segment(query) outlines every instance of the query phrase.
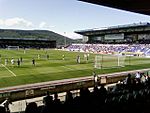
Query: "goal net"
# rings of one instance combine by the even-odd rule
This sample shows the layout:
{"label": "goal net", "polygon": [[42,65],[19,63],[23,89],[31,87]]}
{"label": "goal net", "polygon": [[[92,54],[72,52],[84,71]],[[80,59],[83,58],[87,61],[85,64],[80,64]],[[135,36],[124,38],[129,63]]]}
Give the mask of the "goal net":
{"label": "goal net", "polygon": [[95,55],[94,68],[100,69],[105,68],[111,68],[124,67],[125,65],[125,60],[126,56],[118,55]]}
{"label": "goal net", "polygon": [[7,49],[10,50],[19,50],[19,46],[8,46]]}

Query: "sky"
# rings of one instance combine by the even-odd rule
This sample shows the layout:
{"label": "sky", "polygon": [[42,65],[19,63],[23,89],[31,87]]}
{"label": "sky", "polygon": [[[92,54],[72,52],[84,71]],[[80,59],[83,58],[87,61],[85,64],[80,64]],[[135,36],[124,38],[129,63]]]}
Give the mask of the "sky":
{"label": "sky", "polygon": [[0,0],[0,29],[12,29],[33,30],[49,30],[55,32],[73,39],[81,38],[82,36],[75,33],[73,32],[75,31],[88,29],[99,28],[103,28],[111,26],[121,25],[128,24],[143,22],[150,22],[150,16],[120,10],[106,7],[88,3],[83,2],[76,0]]}

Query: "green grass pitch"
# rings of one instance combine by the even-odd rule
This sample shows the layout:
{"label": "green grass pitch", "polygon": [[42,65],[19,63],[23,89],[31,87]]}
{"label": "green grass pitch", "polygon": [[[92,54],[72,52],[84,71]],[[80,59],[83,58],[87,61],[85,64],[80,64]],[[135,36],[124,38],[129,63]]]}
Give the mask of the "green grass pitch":
{"label": "green grass pitch", "polygon": [[[0,70],[0,88],[4,87],[20,85],[47,81],[57,80],[71,78],[87,76],[91,76],[93,71],[94,71],[98,74],[110,73],[115,72],[119,72],[129,70],[141,69],[150,67],[150,58],[130,57],[126,57],[125,63],[125,67],[116,68],[96,69],[94,67],[94,62],[95,56],[94,54],[90,54],[88,62],[87,63],[84,59],[84,53],[76,52],[70,52],[58,50],[33,50],[35,49],[26,50],[24,54],[24,50],[7,50],[1,49],[0,52],[1,57]],[[23,61],[19,67],[18,67],[16,62],[18,58],[23,57]],[[79,64],[76,63],[76,59],[77,55],[80,55],[81,59],[81,63]],[[109,57],[108,60],[103,63],[108,62],[109,67],[111,67],[111,57]],[[13,57],[15,60],[15,64],[16,65],[12,66],[10,61]],[[33,66],[32,63],[32,58],[34,58],[37,65]],[[5,58],[8,58],[8,63],[5,67]],[[46,56],[47,54],[49,55],[49,59],[48,60]],[[63,55],[65,55],[65,59],[63,61]],[[38,58],[38,53],[40,56],[40,58]]]}

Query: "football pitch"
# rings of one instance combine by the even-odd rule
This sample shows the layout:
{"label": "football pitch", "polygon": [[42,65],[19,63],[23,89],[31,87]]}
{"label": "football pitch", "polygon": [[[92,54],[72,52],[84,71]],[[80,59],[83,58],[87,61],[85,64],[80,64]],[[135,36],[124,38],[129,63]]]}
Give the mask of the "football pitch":
{"label": "football pitch", "polygon": [[[103,64],[107,64],[109,68],[95,69],[94,66],[95,58],[95,54],[89,54],[89,58],[88,61],[85,60],[84,55],[86,53],[76,52],[72,52],[57,50],[52,49],[50,50],[37,50],[33,49],[23,50],[24,49],[16,50],[11,50],[1,49],[0,52],[0,88],[4,87],[20,85],[27,84],[42,82],[56,80],[72,78],[88,76],[92,76],[93,71],[94,71],[98,74],[102,74],[109,73],[125,71],[130,70],[142,69],[146,68],[150,68],[150,58],[136,57],[126,57],[125,61],[124,62],[125,67],[115,68],[110,68],[115,60],[110,56],[102,56],[105,58],[103,62]],[[20,59],[22,56],[22,61],[20,66],[17,65],[17,59]],[[79,63],[76,62],[78,54],[81,58],[81,62]],[[13,65],[12,66],[11,61],[12,57],[15,61],[15,64]],[[32,63],[33,58],[35,59],[35,67]],[[8,59],[8,63],[6,65],[5,59]],[[63,55],[65,56],[63,60]]]}

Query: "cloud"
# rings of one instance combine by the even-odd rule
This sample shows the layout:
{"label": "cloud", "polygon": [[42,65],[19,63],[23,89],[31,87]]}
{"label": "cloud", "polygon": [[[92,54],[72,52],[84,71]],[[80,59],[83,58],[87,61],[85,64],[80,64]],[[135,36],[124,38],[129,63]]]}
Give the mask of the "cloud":
{"label": "cloud", "polygon": [[55,26],[51,26],[47,24],[47,23],[43,21],[43,22],[40,23],[39,26],[40,29],[50,29]]}
{"label": "cloud", "polygon": [[42,28],[47,27],[46,22],[42,22],[39,24],[39,28]]}
{"label": "cloud", "polygon": [[33,25],[33,23],[29,21],[24,19],[24,18],[15,17],[15,18],[4,19],[0,19],[0,25],[8,27],[32,27]]}
{"label": "cloud", "polygon": [[62,35],[72,39],[81,39],[82,37],[82,36],[73,32],[66,32],[62,33],[59,33]]}
{"label": "cloud", "polygon": [[2,19],[0,19],[0,25],[4,25],[2,24],[4,23]]}

